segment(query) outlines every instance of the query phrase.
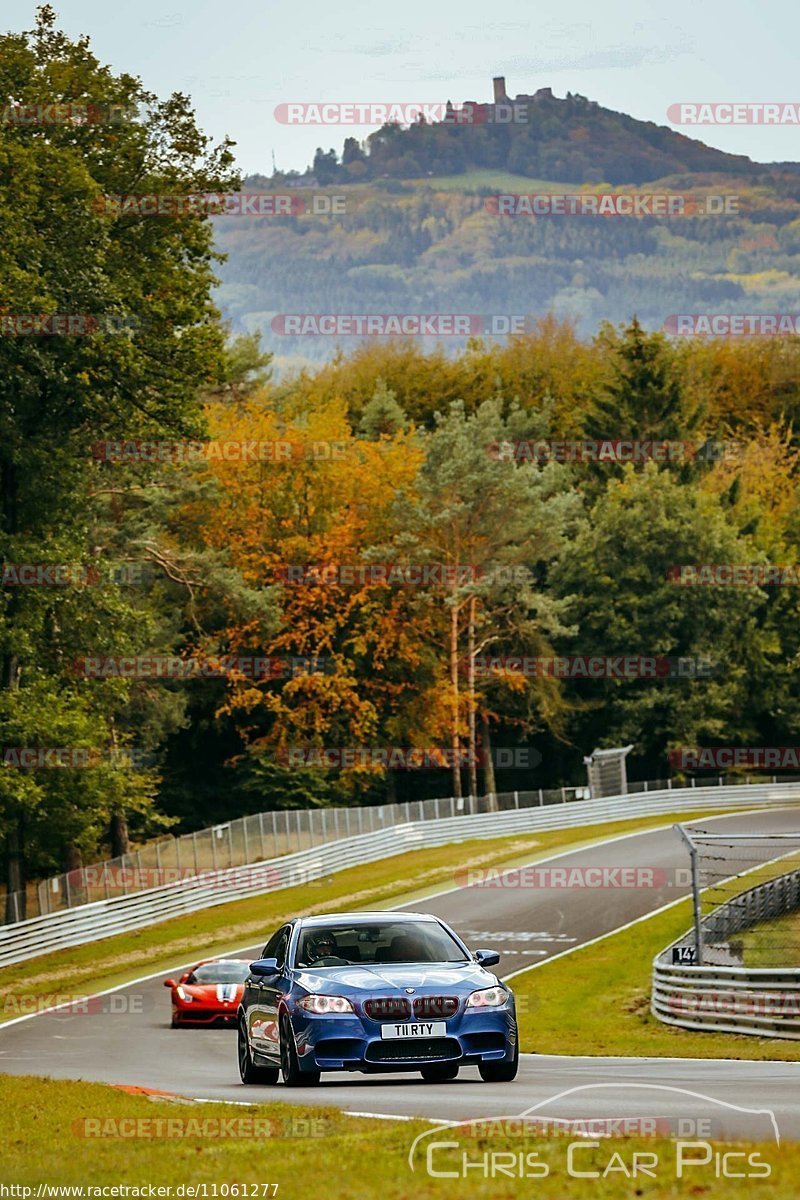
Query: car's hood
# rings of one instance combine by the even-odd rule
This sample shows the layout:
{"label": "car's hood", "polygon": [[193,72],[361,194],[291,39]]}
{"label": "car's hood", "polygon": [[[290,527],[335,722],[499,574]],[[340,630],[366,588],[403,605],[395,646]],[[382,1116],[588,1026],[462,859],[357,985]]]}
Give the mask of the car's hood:
{"label": "car's hood", "polygon": [[406,988],[414,988],[417,993],[463,995],[475,990],[492,986],[498,981],[495,975],[474,962],[462,964],[382,964],[334,966],[317,969],[309,968],[297,972],[297,982],[310,992],[331,994],[359,992],[382,995],[403,994]]}
{"label": "car's hood", "polygon": [[206,983],[204,984],[184,984],[180,985],[185,992],[192,995],[195,999],[210,1002],[234,1001],[242,997],[244,987],[243,983]]}

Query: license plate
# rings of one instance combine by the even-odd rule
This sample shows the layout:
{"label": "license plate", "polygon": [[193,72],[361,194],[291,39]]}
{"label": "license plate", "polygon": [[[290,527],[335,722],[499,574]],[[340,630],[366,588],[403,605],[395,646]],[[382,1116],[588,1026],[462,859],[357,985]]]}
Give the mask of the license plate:
{"label": "license plate", "polygon": [[381,1039],[396,1039],[442,1037],[446,1035],[446,1023],[442,1021],[424,1021],[420,1022],[387,1024],[381,1026]]}

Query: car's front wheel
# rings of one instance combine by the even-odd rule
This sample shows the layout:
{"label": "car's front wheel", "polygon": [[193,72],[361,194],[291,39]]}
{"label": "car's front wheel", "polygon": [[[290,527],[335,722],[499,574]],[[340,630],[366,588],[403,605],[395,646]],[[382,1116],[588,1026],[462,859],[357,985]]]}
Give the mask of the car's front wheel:
{"label": "car's front wheel", "polygon": [[421,1068],[421,1074],[424,1082],[435,1083],[443,1082],[454,1079],[458,1076],[459,1071],[459,1067],[457,1063],[437,1063]]}
{"label": "car's front wheel", "polygon": [[238,1023],[238,1060],[240,1076],[244,1084],[277,1084],[279,1076],[279,1068],[268,1068],[257,1066],[253,1061],[245,1026],[244,1020],[240,1019]]}
{"label": "car's front wheel", "polygon": [[514,1054],[510,1061],[487,1061],[479,1064],[479,1071],[483,1081],[500,1083],[512,1081],[518,1073],[519,1061],[519,1048],[518,1041],[515,1045]]}
{"label": "car's front wheel", "polygon": [[280,1026],[280,1049],[281,1071],[285,1085],[289,1087],[313,1086],[319,1083],[320,1077],[320,1071],[301,1071],[299,1064],[293,1034],[288,1017],[284,1015],[281,1019]]}

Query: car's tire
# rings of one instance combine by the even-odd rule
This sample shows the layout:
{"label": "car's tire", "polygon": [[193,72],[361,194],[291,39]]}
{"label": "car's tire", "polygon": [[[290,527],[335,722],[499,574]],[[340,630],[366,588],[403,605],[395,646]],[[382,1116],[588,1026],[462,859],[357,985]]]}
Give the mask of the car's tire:
{"label": "car's tire", "polygon": [[237,1053],[240,1076],[243,1083],[248,1084],[277,1084],[279,1077],[279,1068],[268,1068],[257,1066],[253,1061],[244,1023],[240,1018],[237,1027]]}
{"label": "car's tire", "polygon": [[285,1086],[292,1087],[313,1086],[319,1083],[320,1077],[320,1071],[302,1071],[299,1065],[292,1029],[288,1017],[284,1014],[280,1022],[280,1048],[281,1072]]}
{"label": "car's tire", "polygon": [[519,1046],[517,1041],[515,1045],[513,1058],[509,1061],[491,1061],[479,1063],[479,1070],[482,1080],[486,1082],[497,1083],[511,1082],[517,1075],[519,1064]]}
{"label": "car's tire", "polygon": [[180,1025],[179,1019],[175,1013],[173,1013],[171,1019],[171,1028],[175,1029],[179,1027]]}
{"label": "car's tire", "polygon": [[421,1069],[421,1075],[424,1081],[430,1083],[437,1083],[444,1082],[455,1079],[458,1075],[459,1071],[459,1064],[447,1062],[432,1064]]}

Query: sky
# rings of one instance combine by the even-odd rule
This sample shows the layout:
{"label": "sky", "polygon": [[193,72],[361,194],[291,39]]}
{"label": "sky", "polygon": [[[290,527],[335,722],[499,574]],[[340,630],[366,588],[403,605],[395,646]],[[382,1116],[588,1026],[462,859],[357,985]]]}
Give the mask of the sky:
{"label": "sky", "polygon": [[[284,124],[275,119],[275,106],[288,103],[354,102],[381,103],[434,103],[490,100],[493,75],[505,75],[510,96],[550,86],[557,97],[576,91],[609,108],[667,126],[669,105],[684,102],[773,102],[800,105],[796,50],[800,39],[800,5],[789,0],[697,0],[664,8],[642,0],[572,0],[568,7],[516,0],[491,5],[484,0],[407,0],[401,5],[350,0],[324,4],[321,0],[256,0],[240,5],[219,0],[137,0],[133,5],[106,0],[52,0],[61,26],[69,35],[89,34],[95,54],[116,70],[139,75],[147,87],[162,96],[178,90],[191,94],[201,128],[216,140],[227,134],[237,142],[237,164],[244,173],[270,173],[273,153],[279,170],[304,170],[318,146],[340,152],[345,136],[366,137],[375,126],[317,127]],[[762,161],[800,161],[800,126],[716,125],[699,128],[671,125],[714,146]],[[35,5],[19,0],[0,0],[0,28],[17,30],[32,25]]]}

